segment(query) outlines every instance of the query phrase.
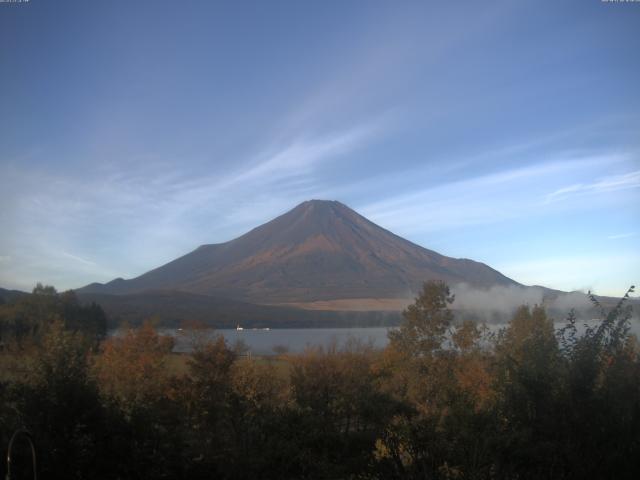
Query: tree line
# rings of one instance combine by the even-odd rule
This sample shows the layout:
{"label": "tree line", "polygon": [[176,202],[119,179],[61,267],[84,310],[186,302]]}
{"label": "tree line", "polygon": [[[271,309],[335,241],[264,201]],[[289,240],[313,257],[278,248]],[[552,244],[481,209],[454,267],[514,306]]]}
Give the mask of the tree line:
{"label": "tree line", "polygon": [[[601,318],[596,325],[582,329],[573,312],[558,331],[542,306],[521,306],[504,328],[495,333],[476,323],[456,320],[450,308],[454,300],[444,282],[427,282],[415,302],[403,312],[403,325],[389,333],[389,344],[383,351],[354,340],[339,348],[310,348],[301,354],[280,354],[277,359],[246,359],[220,337],[207,343],[194,338],[194,350],[176,370],[172,338],[161,335],[149,324],[125,330],[120,336],[105,337],[106,321],[99,305],[81,306],[73,294],[38,285],[32,294],[0,306],[0,444],[4,450],[13,431],[24,428],[31,432],[37,447],[39,471],[41,478],[114,479],[271,479],[533,479],[640,478],[640,346],[629,330],[631,314],[627,293],[610,312],[600,308]],[[16,444],[13,463],[18,478],[32,478],[26,445]],[[2,456],[0,471],[6,471],[6,457]]]}

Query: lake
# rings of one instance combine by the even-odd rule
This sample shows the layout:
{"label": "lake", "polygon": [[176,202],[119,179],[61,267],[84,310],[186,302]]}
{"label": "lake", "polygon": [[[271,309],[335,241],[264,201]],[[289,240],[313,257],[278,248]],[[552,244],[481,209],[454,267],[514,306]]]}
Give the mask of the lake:
{"label": "lake", "polygon": [[[339,348],[344,346],[350,339],[372,344],[375,348],[384,348],[388,342],[387,332],[398,327],[362,327],[360,328],[299,328],[262,330],[258,329],[249,329],[239,330],[233,329],[199,330],[195,331],[174,329],[160,329],[161,334],[172,335],[176,339],[175,352],[190,352],[195,339],[202,340],[213,338],[217,335],[222,335],[231,347],[238,341],[244,342],[252,355],[273,355],[281,347],[292,353],[299,353],[309,346],[316,346],[329,347],[334,344]],[[640,337],[640,323],[636,320],[631,320],[631,332]],[[495,331],[504,326],[503,324],[488,324],[490,330]],[[584,321],[577,321],[578,331],[584,330]],[[565,325],[564,321],[555,323],[555,328],[561,328]],[[594,326],[599,320],[589,320],[588,324]]]}
{"label": "lake", "polygon": [[221,334],[232,347],[238,341],[244,342],[248,347],[251,353],[255,355],[273,355],[278,347],[282,347],[291,353],[300,353],[308,346],[319,346],[328,347],[334,344],[338,347],[344,346],[349,340],[356,340],[364,342],[371,342],[374,347],[383,348],[387,343],[387,332],[391,327],[369,327],[367,328],[320,328],[256,330],[252,329],[237,330],[233,329],[224,329],[192,331],[171,329],[161,329],[161,333],[172,336],[176,339],[175,352],[187,352],[191,351],[194,339],[205,340]]}

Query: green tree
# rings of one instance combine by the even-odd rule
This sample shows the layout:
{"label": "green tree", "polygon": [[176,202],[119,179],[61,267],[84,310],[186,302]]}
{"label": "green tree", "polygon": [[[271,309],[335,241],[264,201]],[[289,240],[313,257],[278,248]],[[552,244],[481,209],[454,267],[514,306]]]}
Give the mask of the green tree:
{"label": "green tree", "polygon": [[496,446],[498,470],[504,475],[519,475],[528,478],[547,478],[557,465],[561,463],[561,453],[558,449],[561,439],[561,430],[559,426],[558,409],[563,393],[564,370],[552,319],[548,318],[543,307],[522,306],[517,311],[507,327],[500,332],[496,341],[496,388],[498,395],[496,415],[500,420]]}
{"label": "green tree", "polygon": [[409,306],[402,313],[404,320],[399,329],[389,331],[390,346],[411,356],[418,356],[431,355],[441,350],[447,334],[453,320],[453,315],[448,306],[454,302],[454,296],[450,294],[449,288],[443,281],[429,281],[424,284],[421,294],[416,298],[414,303]]}
{"label": "green tree", "polygon": [[598,323],[587,325],[582,335],[578,332],[575,313],[570,315],[566,325],[559,333],[563,357],[566,363],[567,375],[565,384],[566,397],[561,409],[559,427],[563,427],[564,437],[561,445],[564,452],[566,470],[571,472],[575,478],[590,476],[594,478],[639,478],[640,467],[634,459],[640,457],[640,348],[636,337],[629,332],[633,311],[628,302],[630,294],[634,291],[633,285],[618,303],[608,312],[593,295],[589,296],[601,315]]}
{"label": "green tree", "polygon": [[199,344],[188,362],[188,374],[176,382],[174,389],[184,408],[183,414],[186,421],[186,449],[191,459],[188,473],[190,478],[200,478],[223,477],[228,475],[229,461],[233,457],[232,436],[232,428],[230,423],[232,387],[232,367],[236,359],[236,353],[228,348],[222,336],[218,336],[215,340],[205,343]]}
{"label": "green tree", "polygon": [[287,425],[283,425],[291,406],[288,384],[283,375],[279,373],[273,365],[251,360],[246,359],[235,361],[231,369],[231,391],[229,397],[228,417],[231,449],[229,457],[225,463],[229,464],[230,470],[227,475],[234,478],[252,478],[274,479],[287,478],[288,465],[292,465],[292,453],[295,449],[288,438]]}
{"label": "green tree", "polygon": [[39,461],[42,476],[53,478],[65,476],[72,478],[99,478],[110,469],[101,459],[101,449],[105,447],[105,415],[99,399],[97,387],[89,375],[89,344],[83,335],[65,329],[61,320],[49,325],[43,334],[42,343],[31,363],[25,381],[13,383],[12,396],[19,423],[30,430],[37,442]]}
{"label": "green tree", "polygon": [[363,465],[367,464],[376,439],[381,434],[387,421],[393,414],[395,406],[389,395],[378,388],[379,374],[375,366],[378,357],[370,345],[355,341],[347,343],[341,350],[335,344],[327,348],[309,348],[303,354],[292,356],[291,388],[295,411],[299,423],[306,427],[295,436],[299,454],[311,461],[301,462],[300,476],[316,474],[321,477],[342,478],[357,474]]}
{"label": "green tree", "polygon": [[27,350],[31,347],[38,345],[49,325],[57,321],[61,321],[65,329],[80,333],[92,341],[95,348],[106,334],[106,317],[102,309],[94,303],[83,305],[79,302],[73,291],[58,293],[54,287],[38,284],[33,290],[32,294],[22,296],[0,307],[0,339],[7,349]]}

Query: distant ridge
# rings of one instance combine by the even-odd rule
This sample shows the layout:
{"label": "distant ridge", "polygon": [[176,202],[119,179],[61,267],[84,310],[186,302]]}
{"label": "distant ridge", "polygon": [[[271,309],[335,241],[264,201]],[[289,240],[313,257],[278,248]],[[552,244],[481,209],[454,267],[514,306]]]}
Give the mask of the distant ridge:
{"label": "distant ridge", "polygon": [[8,303],[26,295],[29,293],[23,291],[0,288],[0,303],[4,302]]}
{"label": "distant ridge", "polygon": [[350,299],[405,299],[413,297],[427,279],[439,279],[452,284],[463,283],[478,288],[522,286],[486,265],[472,260],[447,257],[412,243],[375,224],[340,202],[320,200],[311,200],[302,203],[286,213],[229,242],[201,246],[186,255],[130,280],[119,278],[105,284],[93,283],[77,290],[82,294],[124,295],[163,290],[221,297],[258,304],[283,304],[302,305],[309,302],[343,301]]}
{"label": "distant ridge", "polygon": [[387,326],[399,324],[401,317],[398,311],[337,311],[305,310],[281,306],[259,305],[214,297],[174,291],[151,291],[137,294],[119,295],[84,293],[79,294],[80,300],[85,303],[95,302],[101,306],[107,314],[110,327],[116,327],[125,323],[135,325],[149,318],[164,327],[178,327],[188,323],[198,322],[219,328],[234,328],[239,324],[247,328],[269,327],[274,328],[330,327]]}

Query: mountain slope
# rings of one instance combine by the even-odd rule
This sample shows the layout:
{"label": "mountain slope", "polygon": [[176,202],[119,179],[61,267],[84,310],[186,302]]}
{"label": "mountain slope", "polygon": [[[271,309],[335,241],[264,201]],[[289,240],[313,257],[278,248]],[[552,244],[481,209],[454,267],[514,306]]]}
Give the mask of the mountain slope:
{"label": "mountain slope", "polygon": [[91,284],[79,290],[84,293],[129,294],[153,290],[172,290],[204,295],[216,295],[256,303],[292,303],[357,298],[408,298],[414,295],[426,279],[440,279],[452,284],[463,282],[475,287],[514,286],[520,285],[484,264],[466,259],[453,259],[416,245],[378,226],[339,202],[313,200],[302,203],[290,211],[229,242],[202,246],[188,254],[131,280],[117,279],[106,284]]}

